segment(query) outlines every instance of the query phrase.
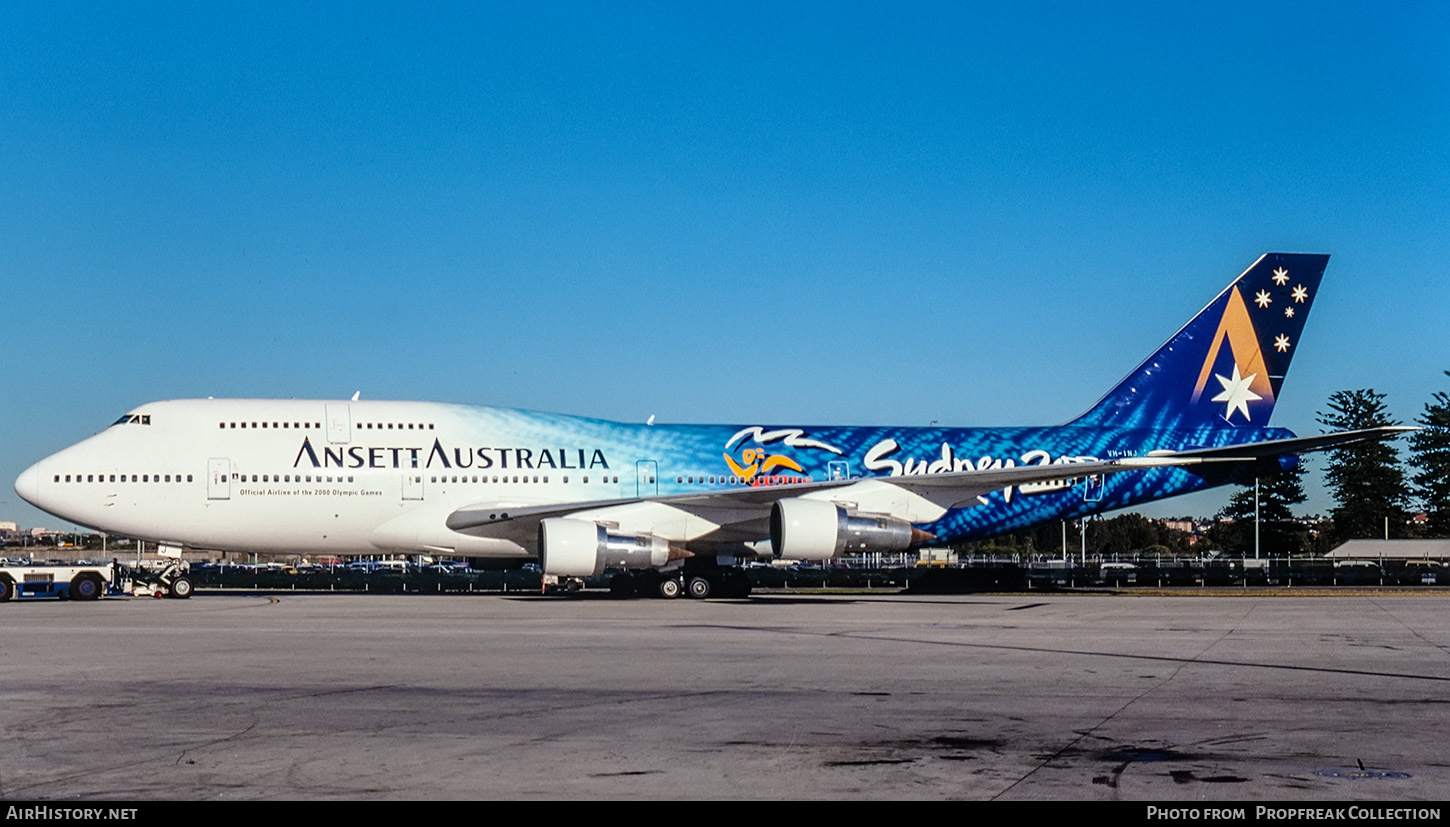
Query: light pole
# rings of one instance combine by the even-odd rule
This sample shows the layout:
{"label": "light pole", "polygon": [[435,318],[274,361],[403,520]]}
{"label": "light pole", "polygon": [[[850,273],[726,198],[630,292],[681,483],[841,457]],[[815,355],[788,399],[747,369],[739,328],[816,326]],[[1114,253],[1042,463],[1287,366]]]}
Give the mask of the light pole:
{"label": "light pole", "polygon": [[1260,479],[1256,475],[1255,482],[1255,519],[1254,526],[1255,548],[1255,560],[1260,559]]}

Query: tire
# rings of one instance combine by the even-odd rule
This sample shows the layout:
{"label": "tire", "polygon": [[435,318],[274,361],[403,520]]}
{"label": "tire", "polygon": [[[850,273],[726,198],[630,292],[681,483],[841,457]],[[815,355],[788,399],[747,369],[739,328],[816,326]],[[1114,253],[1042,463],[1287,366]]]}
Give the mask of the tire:
{"label": "tire", "polygon": [[69,588],[69,598],[76,600],[96,600],[100,598],[105,590],[103,578],[93,572],[81,572],[72,579]]}
{"label": "tire", "polygon": [[669,577],[660,580],[658,587],[659,596],[666,599],[674,599],[679,597],[683,591],[683,585],[679,579],[674,577]]}
{"label": "tire", "polygon": [[193,584],[191,580],[188,576],[178,576],[170,585],[166,596],[177,599],[187,599],[192,595],[193,589]]}
{"label": "tire", "polygon": [[16,589],[13,579],[8,574],[0,574],[0,602],[5,602],[10,600],[14,597]]}
{"label": "tire", "polygon": [[687,584],[688,593],[691,598],[700,599],[704,599],[710,597],[714,587],[710,580],[702,576],[691,577]]}

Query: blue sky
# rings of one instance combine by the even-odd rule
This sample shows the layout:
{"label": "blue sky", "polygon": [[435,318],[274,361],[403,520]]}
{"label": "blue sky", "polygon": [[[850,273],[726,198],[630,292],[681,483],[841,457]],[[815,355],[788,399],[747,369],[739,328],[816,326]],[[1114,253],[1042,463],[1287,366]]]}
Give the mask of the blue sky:
{"label": "blue sky", "polygon": [[[852,4],[510,3],[7,3],[0,7],[0,275],[6,305],[0,519],[59,526],[18,499],[7,485],[21,469],[151,399],[199,396],[410,398],[525,407],[630,420],[802,423],[1054,424],[1080,413],[1264,251],[1331,252],[1330,268],[1273,422],[1306,434],[1335,389],[1375,387],[1408,422],[1436,390],[1447,390],[1450,229],[1450,7],[1442,3],[1056,3]],[[1151,513],[1212,513],[1228,491],[1165,503]]]}

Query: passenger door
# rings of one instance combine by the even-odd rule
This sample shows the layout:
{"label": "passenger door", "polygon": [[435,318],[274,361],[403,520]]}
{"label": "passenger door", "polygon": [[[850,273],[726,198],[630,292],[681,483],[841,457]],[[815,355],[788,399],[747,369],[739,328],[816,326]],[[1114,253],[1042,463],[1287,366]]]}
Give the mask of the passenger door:
{"label": "passenger door", "polygon": [[207,475],[207,500],[230,500],[230,483],[231,479],[230,460],[226,458],[213,458],[208,460]]}
{"label": "passenger door", "polygon": [[402,500],[424,500],[423,474],[415,469],[404,471],[402,487]]}
{"label": "passenger door", "polygon": [[642,498],[658,496],[657,472],[657,462],[650,460],[641,460],[636,462],[637,474],[637,496]]}

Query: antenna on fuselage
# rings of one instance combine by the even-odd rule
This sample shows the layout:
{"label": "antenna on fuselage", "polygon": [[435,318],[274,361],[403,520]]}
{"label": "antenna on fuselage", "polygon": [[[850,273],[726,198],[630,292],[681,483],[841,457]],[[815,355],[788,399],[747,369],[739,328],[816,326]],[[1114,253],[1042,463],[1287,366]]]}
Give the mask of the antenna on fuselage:
{"label": "antenna on fuselage", "polygon": [[646,424],[648,426],[653,426],[655,419],[655,415],[651,414],[648,418]]}
{"label": "antenna on fuselage", "polygon": [[355,402],[359,400],[360,396],[360,389],[353,394],[351,401]]}

